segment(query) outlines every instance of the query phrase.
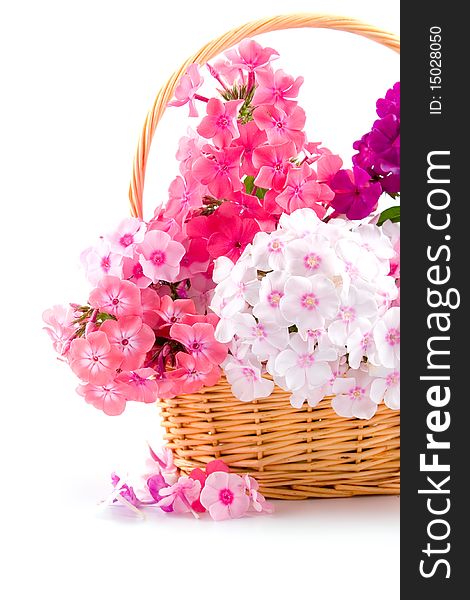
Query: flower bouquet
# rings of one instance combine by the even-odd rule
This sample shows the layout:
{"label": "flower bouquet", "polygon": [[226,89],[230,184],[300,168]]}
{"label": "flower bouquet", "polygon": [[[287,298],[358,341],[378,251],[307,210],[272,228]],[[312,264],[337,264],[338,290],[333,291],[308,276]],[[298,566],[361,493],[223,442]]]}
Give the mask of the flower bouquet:
{"label": "flower bouquet", "polygon": [[[278,67],[278,52],[248,37],[204,66],[195,62],[186,66],[174,84],[168,107],[187,107],[195,124],[178,144],[179,171],[149,222],[143,221],[133,186],[134,217],[126,218],[81,255],[91,289],[87,302],[47,310],[44,317],[56,351],[79,378],[78,393],[91,405],[109,415],[121,415],[128,402],[159,403],[176,467],[188,474],[215,461],[245,476],[242,497],[251,498],[256,475],[265,496],[285,498],[398,492],[399,477],[399,379],[399,292],[400,88],[398,82],[377,101],[377,118],[369,132],[353,144],[352,168],[345,168],[340,157],[305,135],[306,113],[297,100],[304,78],[292,76]],[[183,482],[190,491],[184,507],[200,501],[194,485]]]}

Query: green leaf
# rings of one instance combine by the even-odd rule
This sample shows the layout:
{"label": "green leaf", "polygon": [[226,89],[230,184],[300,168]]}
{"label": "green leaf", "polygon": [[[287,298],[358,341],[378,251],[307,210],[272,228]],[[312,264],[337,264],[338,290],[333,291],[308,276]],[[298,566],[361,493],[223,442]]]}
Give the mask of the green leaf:
{"label": "green leaf", "polygon": [[244,180],[245,189],[247,194],[251,194],[253,190],[254,186],[254,177],[252,176],[246,176]]}
{"label": "green leaf", "polygon": [[395,223],[400,221],[400,205],[394,206],[387,209],[383,211],[380,215],[377,225],[380,226],[387,220],[390,220]]}

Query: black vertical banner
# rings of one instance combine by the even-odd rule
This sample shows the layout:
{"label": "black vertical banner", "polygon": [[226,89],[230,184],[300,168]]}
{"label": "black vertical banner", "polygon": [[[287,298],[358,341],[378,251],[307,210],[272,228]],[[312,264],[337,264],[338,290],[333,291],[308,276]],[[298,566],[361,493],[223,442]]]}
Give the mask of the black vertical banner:
{"label": "black vertical banner", "polygon": [[401,169],[402,177],[402,247],[401,252],[402,364],[402,431],[401,556],[402,598],[451,599],[469,597],[466,581],[470,568],[467,563],[468,500],[470,425],[470,390],[465,384],[470,378],[470,365],[467,346],[470,330],[465,314],[468,308],[464,287],[470,275],[467,264],[470,253],[470,152],[468,148],[468,86],[469,32],[464,30],[464,17],[458,14],[458,3],[429,0],[420,6],[402,3]]}

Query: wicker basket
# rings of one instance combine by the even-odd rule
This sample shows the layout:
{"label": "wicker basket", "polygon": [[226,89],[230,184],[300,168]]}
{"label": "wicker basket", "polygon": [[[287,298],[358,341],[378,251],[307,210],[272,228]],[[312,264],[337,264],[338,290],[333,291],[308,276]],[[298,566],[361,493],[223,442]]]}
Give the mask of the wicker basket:
{"label": "wicker basket", "polygon": [[[282,499],[303,499],[311,497],[336,497],[375,494],[398,494],[400,482],[400,415],[381,404],[375,416],[368,421],[339,417],[330,406],[330,398],[323,399],[317,407],[291,408],[289,394],[276,387],[269,398],[244,404],[234,397],[226,380],[222,378],[216,386],[204,389],[197,393],[159,402],[168,445],[174,452],[176,465],[186,473],[216,458],[221,458],[236,472],[253,474],[259,482],[261,490],[267,497]],[[335,29],[358,34],[399,52],[399,41],[396,36],[353,19],[313,14],[296,14],[273,17],[252,22],[235,29],[210,42],[187,60],[160,90],[153,106],[147,116],[137,149],[129,195],[133,215],[142,218],[142,198],[146,164],[153,135],[180,78],[192,62],[201,65],[248,37],[276,30],[307,27]]]}

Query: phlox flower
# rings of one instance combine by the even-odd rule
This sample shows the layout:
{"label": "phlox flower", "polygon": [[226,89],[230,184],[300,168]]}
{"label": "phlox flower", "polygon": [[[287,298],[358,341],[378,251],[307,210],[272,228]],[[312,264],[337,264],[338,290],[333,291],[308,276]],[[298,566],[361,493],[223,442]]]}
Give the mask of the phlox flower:
{"label": "phlox flower", "polygon": [[290,323],[294,324],[300,329],[315,329],[323,327],[325,320],[333,318],[338,311],[339,303],[338,295],[332,282],[323,275],[314,275],[308,278],[293,276],[286,280],[284,294],[280,301],[280,310],[283,317]]}
{"label": "phlox flower", "polygon": [[259,491],[259,485],[257,481],[252,477],[248,475],[244,475],[243,477],[248,495],[251,501],[251,505],[255,511],[260,512],[265,512],[270,513],[274,512],[274,507],[271,503],[267,502],[265,498]]}
{"label": "phlox flower", "polygon": [[346,372],[345,376],[337,378],[332,387],[332,390],[335,395],[331,402],[332,407],[338,415],[348,418],[370,419],[376,412],[378,404],[371,399],[371,385],[373,380],[368,373],[362,370],[355,370],[351,369]]}
{"label": "phlox flower", "polygon": [[[230,341],[235,334],[241,338],[243,342],[251,345],[251,349],[252,353],[262,359],[266,359],[269,355],[276,354],[286,346],[288,342],[288,332],[286,327],[282,327],[275,323],[269,322],[264,323],[255,319],[251,314],[246,313],[233,316],[230,322],[233,328],[233,332],[229,339],[225,337],[224,341]],[[218,323],[218,333],[217,339],[221,340],[220,335],[221,331],[219,327],[223,320]]]}
{"label": "phlox flower", "polygon": [[229,198],[233,191],[238,191],[243,188],[240,179],[240,160],[243,149],[240,147],[231,147],[222,150],[212,149],[210,153],[202,156],[196,160],[193,166],[193,173],[197,180],[208,187],[209,191],[217,198]]}
{"label": "phlox flower", "polygon": [[243,310],[247,302],[252,305],[258,300],[258,291],[260,284],[257,276],[257,272],[256,268],[250,267],[246,261],[239,260],[232,268],[229,275],[217,285],[217,293],[215,293],[210,306],[213,311],[220,317],[224,317],[228,318]]}
{"label": "phlox flower", "polygon": [[86,338],[76,338],[71,342],[68,358],[72,370],[82,381],[99,386],[107,384],[113,379],[116,369],[120,366],[122,359],[121,353],[112,345],[103,331],[97,331],[89,334]]}
{"label": "phlox flower", "polygon": [[187,135],[180,138],[177,151],[175,156],[179,163],[180,172],[185,178],[191,174],[192,165],[194,164],[195,160],[201,156],[201,149],[205,142],[197,135],[195,131],[188,127]]}
{"label": "phlox flower", "polygon": [[[193,469],[189,475],[190,479],[194,479],[199,481],[201,485],[201,491],[205,484],[207,478],[211,473],[216,472],[231,472],[228,466],[223,460],[217,459],[211,461],[206,465],[205,470],[198,468]],[[192,507],[196,512],[204,513],[206,511],[205,507],[201,504],[200,499],[193,502]]]}
{"label": "phlox flower", "polygon": [[113,251],[120,255],[132,258],[134,254],[134,245],[143,241],[146,229],[146,224],[139,219],[131,217],[122,221],[114,232],[108,236],[111,246],[112,251]]}
{"label": "phlox flower", "polygon": [[262,321],[275,323],[282,326],[288,325],[289,321],[284,318],[280,310],[280,302],[284,294],[285,284],[290,274],[283,271],[274,271],[267,274],[261,281],[259,288],[259,296],[253,308],[253,315]]}
{"label": "phlox flower", "polygon": [[230,145],[231,141],[239,135],[237,122],[239,110],[244,101],[242,100],[234,100],[223,102],[216,98],[211,98],[207,104],[207,116],[203,118],[197,128],[197,132],[203,137],[208,139],[212,139],[216,147],[220,148],[224,148]]}
{"label": "phlox flower", "polygon": [[195,393],[204,386],[210,387],[216,384],[220,378],[221,374],[220,368],[216,364],[206,361],[197,360],[194,354],[187,354],[183,352],[179,352],[176,357],[176,368],[168,374],[168,378],[173,382],[173,392],[175,395]]}
{"label": "phlox flower", "polygon": [[90,293],[89,302],[92,307],[98,309],[103,312],[111,314],[117,318],[125,316],[142,316],[141,293],[138,287],[133,283],[129,281],[124,281],[116,277],[106,276],[101,279],[97,287]]}
{"label": "phlox flower", "polygon": [[340,156],[328,152],[320,155],[315,163],[315,167],[317,174],[317,181],[330,185],[333,178],[341,168],[343,164],[343,162]]}
{"label": "phlox flower", "polygon": [[189,116],[197,118],[198,114],[194,101],[196,93],[203,83],[203,79],[198,65],[193,62],[188,68],[185,74],[181,78],[175,90],[175,99],[168,103],[168,106],[180,107],[187,103],[189,104]]}
{"label": "phlox flower", "polygon": [[276,145],[288,142],[293,142],[297,151],[300,151],[305,141],[305,133],[302,131],[306,121],[305,111],[299,106],[286,107],[286,111],[275,106],[269,105],[263,105],[256,108],[253,113],[253,118],[258,128],[266,132],[269,144]]}
{"label": "phlox flower", "polygon": [[399,368],[391,369],[380,367],[371,366],[369,370],[370,375],[374,377],[374,379],[371,385],[370,396],[373,401],[377,404],[384,400],[386,406],[393,410],[400,410],[400,373]]}
{"label": "phlox flower", "polygon": [[286,182],[288,170],[292,167],[291,158],[295,157],[296,153],[294,142],[288,141],[278,145],[264,145],[257,148],[253,151],[253,164],[258,171],[258,174],[254,182],[257,186],[268,189],[273,189],[277,191],[282,191]]}
{"label": "phlox flower", "polygon": [[171,296],[166,295],[161,298],[159,307],[156,312],[157,312],[164,324],[171,326],[176,323],[187,323],[188,316],[194,316],[196,313],[196,308],[193,301],[189,299],[180,299],[172,300]]}
{"label": "phlox flower", "polygon": [[158,385],[156,379],[156,372],[151,368],[141,368],[131,371],[123,371],[116,377],[115,381],[123,384],[123,388],[125,392],[127,400],[146,403],[151,403],[155,402],[158,396]]}
{"label": "phlox flower", "polygon": [[339,267],[338,260],[328,241],[323,235],[312,234],[300,239],[291,240],[286,246],[285,255],[285,262],[287,271],[293,275],[297,275],[306,277],[317,274],[322,274],[328,277],[331,277],[339,272]]}
{"label": "phlox flower", "polygon": [[145,275],[151,279],[154,284],[161,280],[172,282],[176,280],[180,269],[180,261],[185,253],[184,246],[180,243],[171,239],[170,235],[162,231],[153,230],[146,233],[144,240],[140,245],[138,250],[141,255],[140,260]]}
{"label": "phlox flower", "polygon": [[196,273],[191,280],[191,285],[187,293],[188,298],[192,299],[195,305],[198,314],[206,314],[213,297],[215,285],[209,273]]}
{"label": "phlox flower", "polygon": [[53,347],[56,352],[60,354],[65,344],[75,333],[75,327],[73,323],[75,317],[74,310],[70,307],[64,307],[60,305],[56,305],[42,313],[42,318],[46,325],[43,329],[46,331],[53,343]]}
{"label": "phlox flower", "polygon": [[[322,225],[322,222],[314,210],[310,208],[300,208],[291,213],[292,214],[283,213],[280,218],[279,223],[280,228],[286,231],[293,237],[302,238],[310,234],[322,233],[324,235],[321,229]],[[329,222],[326,226],[330,226]]]}
{"label": "phlox flower", "polygon": [[381,260],[387,261],[395,256],[395,251],[390,240],[385,233],[382,227],[378,227],[372,224],[361,223],[361,225],[354,229],[354,233],[359,239],[359,243],[366,249],[372,252]]}
{"label": "phlox flower", "polygon": [[353,170],[340,170],[331,180],[330,185],[335,194],[335,196],[331,202],[331,206],[338,212],[346,215],[347,219],[361,219],[367,217],[375,208],[382,191],[380,183],[375,183],[371,182],[369,173],[354,165]]}
{"label": "phlox flower", "polygon": [[262,145],[268,140],[265,132],[258,128],[254,121],[250,121],[245,124],[238,123],[239,136],[234,142],[237,146],[241,146],[243,149],[241,170],[244,175],[256,177],[258,172],[252,163],[253,152],[256,148]]}
{"label": "phlox flower", "polygon": [[251,250],[252,260],[259,270],[281,270],[285,263],[285,253],[286,243],[282,236],[276,232],[270,234],[263,232],[258,232],[254,238]]}
{"label": "phlox flower", "polygon": [[157,312],[160,307],[160,297],[154,289],[150,288],[146,288],[141,290],[142,319],[144,323],[153,329],[157,328],[161,322],[161,317]]}
{"label": "phlox flower", "polygon": [[386,275],[389,270],[389,265],[388,261],[382,261],[372,252],[368,250],[358,243],[355,239],[344,236],[335,243],[335,250],[337,255],[342,261],[344,265],[341,270],[341,276],[343,280],[344,291],[347,293],[350,283],[365,282],[375,285],[375,283],[382,275]]}
{"label": "phlox flower", "polygon": [[178,222],[185,218],[190,210],[198,208],[202,206],[202,200],[204,189],[189,171],[184,177],[177,176],[172,182],[169,187],[169,199],[165,207],[164,213],[167,218],[175,218]]}
{"label": "phlox flower", "polygon": [[96,286],[101,279],[105,276],[109,276],[122,277],[122,265],[123,259],[122,255],[112,251],[110,242],[101,237],[99,243],[96,247],[87,248],[82,254],[80,258],[88,280],[91,284]]}
{"label": "phlox flower", "polygon": [[152,347],[155,341],[155,335],[152,329],[148,325],[144,324],[140,317],[129,316],[119,318],[117,321],[113,320],[106,320],[99,329],[104,332],[112,346],[121,353],[122,361],[120,368],[124,370],[130,370],[139,369],[143,364],[146,354]]}
{"label": "phlox flower", "polygon": [[328,335],[332,342],[338,346],[344,346],[348,338],[357,326],[362,322],[367,327],[368,323],[367,320],[374,318],[377,314],[378,307],[373,295],[367,291],[351,285],[347,293],[342,293],[339,309],[334,321],[328,326]]}
{"label": "phlox flower", "polygon": [[171,338],[181,343],[193,357],[199,368],[207,370],[210,366],[221,364],[226,357],[227,353],[227,349],[225,345],[217,341],[214,337],[214,327],[208,323],[196,323],[192,325],[188,325],[180,323],[176,323],[171,326],[170,333]]}
{"label": "phlox flower", "polygon": [[304,81],[304,77],[298,77],[295,79],[280,69],[274,72],[269,69],[262,69],[257,72],[256,78],[258,85],[255,91],[252,102],[256,106],[265,104],[272,105],[285,109],[298,95],[300,87]]}
{"label": "phlox flower", "polygon": [[230,355],[222,365],[228,382],[231,384],[232,393],[240,400],[244,402],[248,402],[258,398],[265,398],[270,396],[274,388],[274,382],[261,376],[261,365],[257,359],[255,359],[259,366],[255,366],[255,361],[251,361],[249,356],[243,360],[238,360]]}
{"label": "phlox flower", "polygon": [[251,39],[245,39],[235,48],[233,48],[225,52],[225,56],[229,59],[232,67],[237,67],[240,69],[245,69],[251,72],[257,72],[268,64],[273,58],[277,58],[279,55],[277,51],[268,47],[264,48],[258,43]]}
{"label": "phlox flower", "polygon": [[287,348],[279,353],[275,359],[273,375],[284,377],[289,390],[297,390],[301,388],[306,384],[313,388],[325,385],[329,380],[331,376],[331,368],[327,361],[336,359],[336,353],[334,350],[312,351],[309,346],[308,342],[304,341],[298,333],[290,334],[289,344]]}
{"label": "phlox flower", "polygon": [[122,413],[125,409],[127,397],[127,392],[126,388],[122,383],[114,381],[110,381],[104,385],[97,385],[90,383],[79,385],[77,389],[78,394],[84,397],[85,401],[89,404],[102,411],[109,416],[116,416]]}
{"label": "phlox flower", "polygon": [[138,254],[134,253],[133,258],[127,257],[123,258],[122,268],[123,274],[123,278],[130,281],[142,290],[148,287],[152,283],[151,279],[144,275],[143,268],[140,262],[140,258]]}
{"label": "phlox flower", "polygon": [[348,362],[352,369],[359,369],[361,363],[366,357],[369,364],[377,365],[380,364],[377,351],[374,340],[372,330],[373,328],[371,322],[367,319],[359,319],[352,331],[347,338],[345,345],[348,353]]}
{"label": "phlox flower", "polygon": [[225,218],[219,218],[218,221],[219,228],[217,232],[213,233],[209,239],[207,245],[208,252],[214,258],[221,256],[225,256],[235,261],[239,258],[244,249],[253,239],[255,235],[259,230],[259,226],[254,220],[249,218],[243,219],[235,215]]}
{"label": "phlox flower", "polygon": [[289,170],[284,191],[276,196],[276,202],[280,206],[289,214],[295,210],[308,207],[314,210],[321,219],[325,216],[326,209],[322,204],[328,204],[334,196],[334,194],[329,187],[314,180],[311,175],[311,170],[305,163],[299,168],[293,168]]}
{"label": "phlox flower", "polygon": [[214,472],[207,477],[204,487],[201,492],[200,499],[201,504],[208,510],[211,517],[215,520],[222,520],[230,518],[239,518],[247,513],[250,503],[250,499],[246,492],[246,488],[244,480],[239,476],[235,474],[222,472]]}
{"label": "phlox flower", "polygon": [[172,508],[172,512],[181,513],[191,512],[195,514],[191,506],[194,501],[199,497],[201,485],[199,481],[190,478],[186,476],[180,476],[177,482],[170,486],[159,488],[158,493],[161,498],[156,505],[161,508]]}
{"label": "phlox flower", "polygon": [[394,368],[399,364],[400,356],[400,309],[397,307],[391,307],[378,321],[374,326],[373,335],[379,358],[381,365],[388,368]]}

